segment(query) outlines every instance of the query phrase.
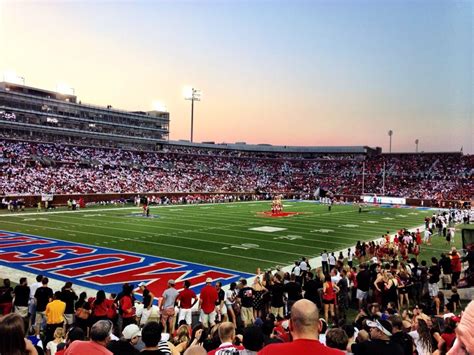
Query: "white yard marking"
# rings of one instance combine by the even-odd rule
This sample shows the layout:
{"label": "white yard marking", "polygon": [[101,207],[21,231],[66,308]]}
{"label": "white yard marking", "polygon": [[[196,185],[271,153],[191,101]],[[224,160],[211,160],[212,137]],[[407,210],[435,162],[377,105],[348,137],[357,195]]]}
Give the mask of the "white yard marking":
{"label": "white yard marking", "polygon": [[353,224],[346,224],[342,225],[339,225],[339,227],[351,228],[355,228],[359,227],[359,225]]}
{"label": "white yard marking", "polygon": [[23,221],[48,221],[48,218],[43,218],[39,217],[41,218],[24,218]]}
{"label": "white yard marking", "polygon": [[314,229],[316,230],[312,230],[309,232],[320,233],[326,233],[324,234],[330,233],[335,231],[331,229]]}
{"label": "white yard marking", "polygon": [[408,217],[407,216],[402,214],[398,214],[397,217],[404,218]]}
{"label": "white yard marking", "polygon": [[390,217],[385,217],[382,219],[387,220],[394,220],[394,218]]}
{"label": "white yard marking", "polygon": [[373,224],[377,224],[378,222],[379,221],[370,220],[368,221],[364,221],[364,223]]}
{"label": "white yard marking", "polygon": [[261,226],[263,227],[259,227],[249,228],[249,230],[256,231],[272,233],[275,232],[286,230],[287,228],[274,227],[270,226]]}
{"label": "white yard marking", "polygon": [[83,217],[102,217],[106,215],[103,214],[83,214]]}
{"label": "white yard marking", "polygon": [[236,245],[232,245],[229,247],[224,247],[221,249],[227,249],[231,248],[245,250],[259,248],[259,245],[251,243],[242,243],[244,244]]}
{"label": "white yard marking", "polygon": [[288,235],[286,236],[282,236],[272,238],[275,240],[292,240],[303,239],[303,237],[302,236],[294,235]]}
{"label": "white yard marking", "polygon": [[413,212],[411,212],[407,214],[411,215],[419,215],[419,213]]}
{"label": "white yard marking", "polygon": [[181,211],[184,209],[178,208],[171,208],[173,209],[169,209],[169,211],[174,211],[172,212],[177,211]]}

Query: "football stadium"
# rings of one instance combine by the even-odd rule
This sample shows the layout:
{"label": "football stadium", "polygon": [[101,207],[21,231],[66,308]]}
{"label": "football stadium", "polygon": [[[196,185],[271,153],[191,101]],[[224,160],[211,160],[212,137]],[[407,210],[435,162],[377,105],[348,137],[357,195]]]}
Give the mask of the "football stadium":
{"label": "football stadium", "polygon": [[[68,86],[51,89],[47,84],[33,84],[10,71],[0,82],[0,354],[263,354],[371,354],[375,351],[390,354],[473,354],[474,284],[474,239],[472,122],[446,121],[439,132],[440,142],[430,142],[434,150],[419,151],[419,138],[415,148],[392,150],[393,120],[384,131],[384,143],[370,134],[378,124],[366,122],[364,139],[353,139],[361,122],[338,127],[330,141],[316,138],[328,127],[318,120],[312,141],[297,138],[306,128],[295,108],[283,140],[271,138],[273,122],[263,131],[248,126],[249,137],[261,137],[254,143],[239,141],[225,143],[227,132],[218,131],[212,140],[194,139],[209,136],[204,126],[194,126],[203,105],[220,105],[194,87],[187,88],[183,100],[192,120],[181,119],[182,112],[162,105],[131,111],[127,96],[146,94],[132,84],[111,102],[96,95],[93,81],[84,97]],[[461,132],[470,145],[455,151],[441,142],[450,137],[450,123],[470,132]],[[225,101],[229,131],[247,123],[243,106],[234,127],[232,100]],[[430,134],[409,120],[403,123],[416,137],[434,137],[437,125]],[[154,4],[137,3],[137,9],[185,6],[160,3]],[[300,13],[303,3],[284,5]],[[58,4],[62,11],[75,4]],[[180,139],[187,131],[190,127],[190,139]],[[202,1],[204,7],[217,4]],[[97,62],[105,71],[108,64]],[[320,1],[308,6],[323,6]]]}

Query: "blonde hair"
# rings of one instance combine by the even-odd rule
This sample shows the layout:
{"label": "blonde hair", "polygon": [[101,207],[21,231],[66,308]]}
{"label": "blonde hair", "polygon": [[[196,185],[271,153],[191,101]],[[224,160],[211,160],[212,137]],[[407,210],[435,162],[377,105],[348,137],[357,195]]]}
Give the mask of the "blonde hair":
{"label": "blonde hair", "polygon": [[57,339],[61,338],[61,340],[64,336],[64,329],[61,327],[57,327],[54,332],[54,338]]}

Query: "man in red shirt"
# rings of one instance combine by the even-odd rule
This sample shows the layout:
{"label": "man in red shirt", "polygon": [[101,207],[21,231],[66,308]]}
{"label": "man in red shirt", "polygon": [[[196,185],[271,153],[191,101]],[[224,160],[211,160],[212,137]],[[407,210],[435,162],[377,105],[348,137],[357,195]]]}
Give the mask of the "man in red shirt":
{"label": "man in red shirt", "polygon": [[191,282],[187,280],[184,283],[184,288],[179,294],[176,301],[179,302],[179,309],[180,307],[179,314],[178,323],[184,319],[188,325],[191,325],[192,319],[192,307],[194,306],[198,299],[194,291],[190,290]]}
{"label": "man in red shirt", "polygon": [[289,325],[290,332],[292,336],[293,341],[285,343],[274,344],[270,344],[263,348],[258,354],[261,355],[284,355],[288,354],[309,355],[317,354],[320,355],[343,355],[345,352],[327,347],[319,342],[319,336],[320,326],[318,309],[314,303],[305,299],[298,301],[293,305]]}
{"label": "man in red shirt", "polygon": [[212,286],[212,279],[207,277],[206,281],[206,285],[202,288],[199,300],[200,317],[200,321],[204,327],[211,327],[215,324],[216,312],[216,302],[218,299],[218,294],[216,288]]}

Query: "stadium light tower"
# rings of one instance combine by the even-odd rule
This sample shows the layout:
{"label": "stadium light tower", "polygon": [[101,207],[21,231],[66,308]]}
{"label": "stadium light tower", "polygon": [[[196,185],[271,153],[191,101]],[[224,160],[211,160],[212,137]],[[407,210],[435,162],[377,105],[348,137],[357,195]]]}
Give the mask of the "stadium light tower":
{"label": "stadium light tower", "polygon": [[190,141],[193,142],[193,127],[194,105],[194,101],[200,101],[201,99],[201,91],[196,89],[192,87],[186,87],[183,91],[185,99],[186,100],[190,100],[191,102],[191,128]]}
{"label": "stadium light tower", "polygon": [[391,130],[388,131],[389,139],[389,153],[391,153],[392,147],[392,141],[393,131]]}
{"label": "stadium light tower", "polygon": [[416,149],[416,153],[418,153],[418,149],[419,139],[416,139],[415,141]]}
{"label": "stadium light tower", "polygon": [[22,76],[17,75],[15,71],[10,70],[3,72],[3,81],[8,82],[14,84],[25,85],[25,78]]}

